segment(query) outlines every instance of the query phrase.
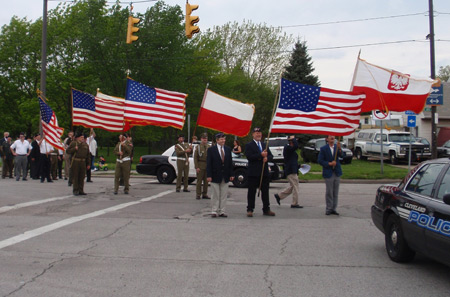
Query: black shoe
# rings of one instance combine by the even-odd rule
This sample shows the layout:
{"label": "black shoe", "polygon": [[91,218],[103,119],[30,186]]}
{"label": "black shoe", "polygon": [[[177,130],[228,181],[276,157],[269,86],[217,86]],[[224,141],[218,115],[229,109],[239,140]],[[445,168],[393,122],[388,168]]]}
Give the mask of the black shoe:
{"label": "black shoe", "polygon": [[291,208],[303,208],[303,206],[297,205],[291,205]]}
{"label": "black shoe", "polygon": [[53,180],[49,180],[46,182],[53,183]]}
{"label": "black shoe", "polygon": [[212,199],[208,196],[202,196],[202,199]]}
{"label": "black shoe", "polygon": [[27,181],[27,179],[25,178],[21,179],[24,181]]}
{"label": "black shoe", "polygon": [[79,193],[77,192],[73,192],[74,197],[75,196],[79,196]]}
{"label": "black shoe", "polygon": [[91,182],[92,184],[92,180],[88,180],[85,182]]}
{"label": "black shoe", "polygon": [[327,209],[326,214],[326,215],[330,215],[332,212],[333,211],[328,211]]}
{"label": "black shoe", "polygon": [[181,191],[177,189],[176,192],[180,192]]}
{"label": "black shoe", "polygon": [[79,195],[88,195],[84,192],[80,192],[82,193],[79,193]]}
{"label": "black shoe", "polygon": [[65,180],[67,180],[66,176],[64,179]]}
{"label": "black shoe", "polygon": [[200,196],[196,196],[196,199],[199,200],[202,198]]}
{"label": "black shoe", "polygon": [[190,190],[184,189],[183,192],[190,192]]}
{"label": "black shoe", "polygon": [[274,194],[275,197],[278,204],[279,205],[281,205],[280,202],[281,199],[278,194]]}
{"label": "black shoe", "polygon": [[72,186],[72,182],[71,184],[69,181],[68,186]]}
{"label": "black shoe", "polygon": [[339,215],[339,213],[333,210],[332,212],[331,210],[331,214],[335,215]]}
{"label": "black shoe", "polygon": [[119,193],[116,191],[115,190],[114,195],[117,195]]}
{"label": "black shoe", "polygon": [[128,191],[124,191],[124,194],[129,194],[129,192]]}

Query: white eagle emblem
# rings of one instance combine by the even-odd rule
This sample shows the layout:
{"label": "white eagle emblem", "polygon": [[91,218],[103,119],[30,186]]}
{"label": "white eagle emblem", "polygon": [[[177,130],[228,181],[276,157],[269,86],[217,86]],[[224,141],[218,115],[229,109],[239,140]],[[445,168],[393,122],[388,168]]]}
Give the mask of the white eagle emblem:
{"label": "white eagle emblem", "polygon": [[389,90],[400,91],[404,91],[408,88],[409,82],[409,75],[402,74],[397,72],[391,72],[391,76],[388,84],[388,88]]}

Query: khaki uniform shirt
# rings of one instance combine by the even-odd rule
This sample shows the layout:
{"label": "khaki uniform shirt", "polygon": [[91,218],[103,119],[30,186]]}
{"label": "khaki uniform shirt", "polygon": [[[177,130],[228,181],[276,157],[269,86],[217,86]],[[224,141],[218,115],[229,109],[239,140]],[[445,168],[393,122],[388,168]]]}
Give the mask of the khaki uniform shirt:
{"label": "khaki uniform shirt", "polygon": [[207,152],[207,151],[210,146],[207,142],[206,144],[201,143],[197,145],[197,146],[194,153],[194,162],[196,170],[198,168],[200,168],[202,170],[206,170]]}

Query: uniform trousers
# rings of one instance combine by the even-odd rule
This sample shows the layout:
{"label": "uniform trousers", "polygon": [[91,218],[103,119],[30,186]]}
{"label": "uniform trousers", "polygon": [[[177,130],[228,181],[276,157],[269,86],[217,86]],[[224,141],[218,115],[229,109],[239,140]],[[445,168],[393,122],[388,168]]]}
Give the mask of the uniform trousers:
{"label": "uniform trousers", "polygon": [[16,180],[19,180],[22,172],[22,178],[25,179],[26,179],[27,175],[27,164],[28,162],[27,155],[17,155],[15,158],[14,164],[15,168],[15,172]]}
{"label": "uniform trousers", "polygon": [[3,159],[2,172],[2,178],[5,178],[7,174],[10,178],[12,178],[13,160],[14,159],[5,159],[7,158]]}
{"label": "uniform trousers", "polygon": [[73,185],[73,193],[75,194],[79,194],[84,193],[84,181],[86,173],[86,162],[84,159],[76,160],[76,158],[75,158],[72,163],[71,168],[71,177]]}
{"label": "uniform trousers", "polygon": [[118,162],[116,162],[115,174],[114,187],[114,192],[118,192],[119,187],[120,183],[120,179],[122,179],[124,183],[124,191],[127,192],[129,191],[130,168],[130,164],[131,162],[129,159],[128,161]]}
{"label": "uniform trousers", "polygon": [[228,183],[224,182],[224,180],[223,179],[221,183],[216,183],[212,182],[211,185],[211,190],[212,194],[211,196],[212,214],[216,214],[218,215],[225,214],[227,197],[228,187]]}
{"label": "uniform trousers", "polygon": [[58,159],[58,156],[56,155],[51,155],[51,176],[53,180],[56,180],[57,178]]}
{"label": "uniform trousers", "polygon": [[[186,165],[186,161],[184,160],[177,160],[177,168],[178,172],[177,177],[176,190],[180,190],[182,181],[183,181],[184,185],[184,190],[187,190],[188,188],[189,167],[189,164]],[[184,176],[184,180],[183,178]]]}
{"label": "uniform trousers", "polygon": [[298,175],[295,173],[287,175],[287,178],[290,185],[290,186],[286,188],[281,192],[278,194],[281,200],[292,194],[292,205],[298,205],[299,195],[299,186]]}
{"label": "uniform trousers", "polygon": [[64,176],[66,179],[69,178],[70,173],[71,159],[71,154],[64,153],[64,160],[65,164],[64,169]]}
{"label": "uniform trousers", "polygon": [[334,172],[330,178],[325,178],[326,190],[326,196],[325,194],[326,202],[326,211],[336,211],[337,206],[338,202],[338,197],[340,181],[340,177],[336,176]]}
{"label": "uniform trousers", "polygon": [[200,170],[197,174],[196,194],[197,196],[201,196],[202,195],[203,197],[207,196],[208,187],[207,174],[206,169],[200,169]]}
{"label": "uniform trousers", "polygon": [[[258,176],[248,176],[248,189],[247,200],[248,204],[247,207],[247,211],[253,212],[255,207],[255,203],[256,193],[259,188],[261,178]],[[264,176],[262,180],[261,189],[261,198],[263,205],[263,209],[262,209],[264,213],[270,211],[269,194],[269,186],[270,180],[269,176]]]}

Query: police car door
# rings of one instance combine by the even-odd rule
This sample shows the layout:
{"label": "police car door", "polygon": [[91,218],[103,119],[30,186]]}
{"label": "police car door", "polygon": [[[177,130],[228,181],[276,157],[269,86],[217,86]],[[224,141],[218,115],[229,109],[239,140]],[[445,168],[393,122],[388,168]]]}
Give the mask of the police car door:
{"label": "police car door", "polygon": [[[426,229],[425,233],[426,239],[426,247],[431,257],[438,259],[441,262],[445,262],[450,266],[450,205],[444,203],[443,198],[445,194],[450,194],[450,168],[448,165],[443,171],[445,172],[438,181],[439,188],[436,188],[434,197],[430,200],[426,208],[427,213],[429,220],[426,225]],[[426,218],[422,219],[425,221]]]}
{"label": "police car door", "polygon": [[416,250],[424,250],[426,245],[425,236],[425,229],[423,221],[427,216],[426,211],[427,213],[426,207],[434,193],[436,181],[440,177],[442,170],[446,165],[444,164],[425,164],[415,172],[414,176],[409,181],[405,189],[405,197],[402,197],[397,208],[400,216],[404,219],[402,222],[402,226],[404,230],[404,235],[409,245]]}

